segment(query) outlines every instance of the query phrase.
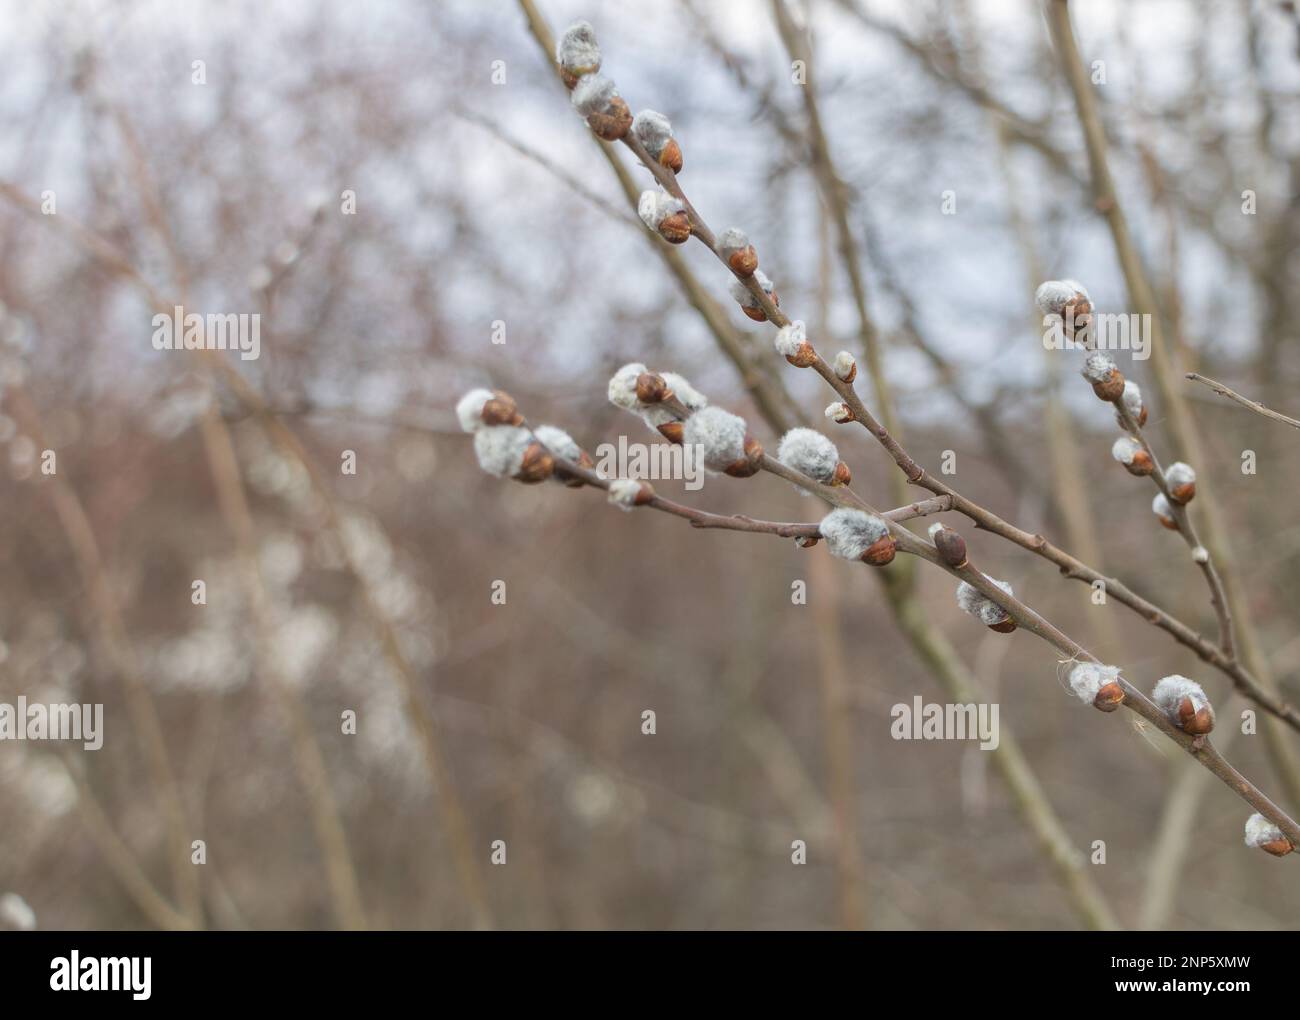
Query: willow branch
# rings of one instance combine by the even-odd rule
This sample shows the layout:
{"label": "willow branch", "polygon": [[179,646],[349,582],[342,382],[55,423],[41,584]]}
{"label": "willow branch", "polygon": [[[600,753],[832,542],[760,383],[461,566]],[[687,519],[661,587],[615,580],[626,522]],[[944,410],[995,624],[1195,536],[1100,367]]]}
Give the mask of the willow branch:
{"label": "willow branch", "polygon": [[1271,409],[1259,402],[1250,399],[1240,394],[1221,383],[1195,372],[1190,372],[1185,374],[1187,379],[1204,384],[1220,395],[1225,397],[1246,408],[1266,418],[1295,428],[1300,429],[1300,421],[1287,416]]}
{"label": "willow branch", "polygon": [[[1006,612],[1021,627],[1035,634],[1074,660],[1100,662],[1095,656],[1028,606],[1003,591],[974,566],[949,567],[933,546],[891,520],[888,525],[900,551],[915,554],[968,583]],[[1124,704],[1184,748],[1231,789],[1276,824],[1290,837],[1300,838],[1296,823],[1235,769],[1209,743],[1182,733],[1147,697],[1125,680],[1120,681],[1126,693]],[[910,482],[921,485],[938,495],[953,496],[953,508],[965,512],[959,504],[970,503],[949,487],[931,477],[866,409],[851,384],[839,379],[819,354],[810,365],[845,398],[856,419],[889,451]],[[681,202],[691,225],[691,234],[727,266],[727,262],[717,247],[716,235],[683,192],[675,174],[650,156],[634,133],[628,132],[620,139],[665,190]],[[766,316],[778,329],[791,323],[753,276],[743,277],[734,273]],[[850,506],[879,515],[866,502],[829,487],[795,480],[835,506]],[[765,456],[763,468],[782,475],[782,466]]]}

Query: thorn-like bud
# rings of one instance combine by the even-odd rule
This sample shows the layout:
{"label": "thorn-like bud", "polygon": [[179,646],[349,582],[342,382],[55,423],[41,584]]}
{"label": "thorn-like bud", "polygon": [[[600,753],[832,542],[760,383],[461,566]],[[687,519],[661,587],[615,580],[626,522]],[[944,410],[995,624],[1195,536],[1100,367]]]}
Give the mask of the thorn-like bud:
{"label": "thorn-like bud", "polygon": [[1120,668],[1089,662],[1077,662],[1069,674],[1069,683],[1074,693],[1083,701],[1104,712],[1115,711],[1124,700],[1124,691],[1119,682]]}
{"label": "thorn-like bud", "polygon": [[1129,473],[1138,476],[1146,476],[1152,473],[1154,466],[1150,456],[1137,440],[1129,436],[1122,436],[1116,440],[1112,447],[1112,457],[1124,466]]}
{"label": "thorn-like bud", "polygon": [[824,412],[825,416],[838,424],[845,424],[856,420],[855,416],[851,408],[846,403],[836,401],[828,405]]}
{"label": "thorn-like bud", "polygon": [[[960,608],[974,616],[992,630],[1002,633],[1011,633],[1017,628],[1015,622],[1004,609],[969,583],[962,580],[957,588],[957,601]],[[1010,595],[1014,594],[1010,583],[989,578],[991,583]]]}
{"label": "thorn-like bud", "polygon": [[1180,675],[1170,675],[1161,679],[1153,690],[1152,699],[1177,727],[1192,736],[1202,736],[1212,731],[1215,721],[1214,711],[1203,689],[1198,683]]}
{"label": "thorn-like bud", "polygon": [[597,73],[591,73],[580,78],[573,90],[571,100],[574,106],[586,119],[593,132],[606,141],[617,141],[624,137],[631,128],[633,118],[627,103],[619,96],[613,81]]}
{"label": "thorn-like bud", "polygon": [[1281,857],[1291,852],[1295,848],[1278,826],[1261,813],[1256,812],[1249,817],[1245,825],[1245,844],[1250,847],[1261,849],[1274,856]]}
{"label": "thorn-like bud", "polygon": [[885,520],[879,517],[856,509],[839,508],[830,512],[820,523],[819,529],[832,554],[840,558],[862,561],[874,566],[885,566],[894,559],[896,552],[896,543]]}
{"label": "thorn-like bud", "polygon": [[742,277],[752,276],[758,267],[758,259],[754,248],[744,231],[737,228],[730,228],[723,233],[719,239],[719,250],[732,272]]}
{"label": "thorn-like bud", "polygon": [[849,351],[841,351],[836,355],[832,366],[834,374],[843,382],[852,383],[855,379],[857,372],[856,360]]}
{"label": "thorn-like bud", "polygon": [[656,496],[652,487],[648,482],[633,479],[619,478],[611,481],[608,491],[608,502],[625,511],[630,511],[634,508],[648,503]]}
{"label": "thorn-like bud", "polygon": [[[767,321],[768,317],[758,300],[740,280],[733,280],[731,284],[731,293],[734,299],[741,305],[742,310],[750,318],[758,322]],[[770,280],[762,271],[756,269],[751,276],[773,304],[779,307],[779,299]]]}
{"label": "thorn-like bud", "polygon": [[795,320],[777,331],[774,340],[775,349],[793,366],[803,368],[810,367],[817,359],[816,351],[806,337],[805,327],[803,321]]}
{"label": "thorn-like bud", "polygon": [[1114,402],[1122,396],[1125,382],[1124,377],[1109,354],[1102,351],[1094,351],[1087,356],[1082,374],[1092,384],[1095,394],[1103,401]]}
{"label": "thorn-like bud", "polygon": [[944,563],[953,568],[959,569],[965,567],[968,563],[967,547],[963,537],[956,531],[937,521],[928,530],[929,536],[934,543]]}
{"label": "thorn-like bud", "polygon": [[1163,493],[1157,493],[1152,502],[1152,510],[1162,525],[1169,530],[1178,531],[1179,527],[1173,513],[1172,507]]}
{"label": "thorn-like bud", "polygon": [[671,123],[664,115],[652,110],[644,110],[637,113],[633,121],[632,129],[638,139],[646,149],[650,156],[675,174],[680,173],[683,163],[681,150],[672,133]]}
{"label": "thorn-like bud", "polygon": [[683,244],[691,235],[691,224],[683,202],[663,191],[647,190],[641,194],[638,206],[638,213],[643,222],[671,244]]}
{"label": "thorn-like bud", "polygon": [[1194,498],[1196,490],[1196,473],[1188,464],[1181,462],[1177,462],[1166,468],[1164,478],[1171,499],[1180,504],[1185,505]]}

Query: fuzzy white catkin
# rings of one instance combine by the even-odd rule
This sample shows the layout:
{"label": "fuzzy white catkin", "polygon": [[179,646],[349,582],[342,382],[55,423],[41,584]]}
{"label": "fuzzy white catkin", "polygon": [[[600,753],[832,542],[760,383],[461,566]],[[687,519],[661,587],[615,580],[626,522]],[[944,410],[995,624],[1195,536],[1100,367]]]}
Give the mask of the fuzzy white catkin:
{"label": "fuzzy white catkin", "polygon": [[744,458],[744,443],[747,423],[741,418],[718,407],[706,407],[686,420],[683,430],[683,443],[702,447],[704,463],[707,468],[717,471],[721,471]]}
{"label": "fuzzy white catkin", "polygon": [[774,344],[776,351],[783,356],[792,357],[798,352],[801,346],[807,342],[805,325],[802,321],[796,320],[780,328],[775,335]]}
{"label": "fuzzy white catkin", "polygon": [[636,409],[639,404],[636,394],[636,383],[638,376],[646,372],[646,366],[641,363],[628,363],[620,368],[609,380],[607,394],[609,401],[616,406],[628,410]]}
{"label": "fuzzy white catkin", "polygon": [[641,194],[638,206],[638,213],[643,222],[651,229],[657,230],[664,219],[683,210],[684,206],[682,202],[663,191],[646,190]]}
{"label": "fuzzy white catkin", "polygon": [[842,402],[833,402],[827,406],[824,412],[825,417],[839,423],[843,423],[850,420],[851,412],[847,405]]}
{"label": "fuzzy white catkin", "polygon": [[783,436],[778,448],[778,459],[781,463],[823,483],[831,483],[840,457],[835,444],[826,437],[812,429],[799,427],[790,430]]}
{"label": "fuzzy white catkin", "polygon": [[572,92],[571,102],[582,116],[590,116],[594,114],[604,112],[618,95],[614,82],[610,79],[595,72],[582,77]]}
{"label": "fuzzy white catkin", "polygon": [[747,235],[742,229],[732,227],[723,232],[719,239],[719,248],[725,258],[736,252],[744,250],[751,245]]}
{"label": "fuzzy white catkin", "polygon": [[1143,406],[1143,398],[1139,386],[1130,380],[1126,380],[1122,395],[1122,401],[1125,408],[1133,418],[1138,418]]}
{"label": "fuzzy white catkin", "polygon": [[[757,299],[739,279],[733,279],[730,285],[730,292],[733,298],[744,307],[753,308],[761,307]],[[752,278],[764,292],[770,294],[774,288],[770,279],[760,270],[756,270]]]}
{"label": "fuzzy white catkin", "polygon": [[1168,487],[1172,488],[1187,484],[1194,484],[1196,480],[1195,471],[1187,464],[1183,462],[1176,462],[1168,466],[1165,472],[1165,480]]}
{"label": "fuzzy white catkin", "polygon": [[1264,845],[1284,838],[1284,834],[1275,824],[1257,811],[1246,820],[1244,832],[1244,841],[1247,846],[1254,848],[1258,848]]}
{"label": "fuzzy white catkin", "polygon": [[487,389],[477,388],[466,393],[458,402],[456,406],[456,413],[461,427],[465,432],[472,433],[486,427],[481,418],[482,411],[486,403],[494,397],[493,393]]}
{"label": "fuzzy white catkin", "polygon": [[1104,352],[1097,351],[1089,354],[1085,361],[1082,373],[1089,381],[1094,383],[1105,382],[1117,368],[1115,361],[1110,355]]}
{"label": "fuzzy white catkin", "polygon": [[1075,299],[1077,295],[1082,295],[1085,300],[1090,300],[1086,289],[1075,280],[1049,280],[1039,286],[1035,295],[1036,304],[1044,314],[1060,314],[1066,304]]}
{"label": "fuzzy white catkin", "polygon": [[819,529],[821,535],[826,541],[830,552],[837,557],[852,560],[860,559],[867,549],[888,534],[888,527],[883,519],[859,510],[839,508],[832,511],[820,522]]}
{"label": "fuzzy white catkin", "polygon": [[546,425],[539,425],[533,430],[535,438],[554,455],[576,463],[580,459],[581,449],[568,433],[557,427]]}
{"label": "fuzzy white catkin", "polygon": [[841,351],[835,357],[832,367],[835,375],[842,380],[845,380],[852,372],[855,367],[856,363],[854,356],[849,351]]}
{"label": "fuzzy white catkin", "polygon": [[611,481],[608,491],[608,502],[625,511],[632,511],[635,507],[635,502],[640,490],[640,483],[632,479],[619,478]]}
{"label": "fuzzy white catkin", "polygon": [[1158,516],[1172,519],[1174,517],[1170,503],[1163,493],[1157,493],[1152,502],[1152,512]]}
{"label": "fuzzy white catkin", "polygon": [[1128,465],[1132,463],[1135,456],[1142,448],[1140,443],[1128,436],[1124,436],[1115,440],[1111,450],[1112,457],[1121,464]]}
{"label": "fuzzy white catkin", "polygon": [[664,372],[660,374],[679,401],[691,412],[699,411],[708,405],[708,398],[694,387],[686,378],[676,372]]}
{"label": "fuzzy white catkin", "polygon": [[933,541],[937,534],[944,530],[945,526],[942,522],[935,522],[928,527],[927,533],[931,540]]}
{"label": "fuzzy white catkin", "polygon": [[1204,707],[1209,707],[1213,719],[1213,709],[1203,689],[1198,683],[1180,675],[1170,675],[1161,679],[1153,690],[1152,699],[1161,710],[1172,719],[1177,719],[1178,708],[1184,698],[1190,699],[1194,710],[1199,711]]}
{"label": "fuzzy white catkin", "polygon": [[1121,672],[1120,667],[1103,665],[1089,662],[1078,662],[1072,669],[1069,675],[1069,681],[1071,688],[1078,698],[1085,703],[1091,705],[1102,687],[1118,679]]}
{"label": "fuzzy white catkin", "polygon": [[653,405],[636,411],[651,431],[658,433],[659,426],[671,423],[678,420],[675,414],[666,407],[659,405]]}
{"label": "fuzzy white catkin", "polygon": [[528,429],[512,426],[493,426],[480,429],[474,433],[475,452],[481,468],[486,472],[498,477],[512,477],[518,472],[522,465],[525,452],[532,441],[532,436]]}
{"label": "fuzzy white catkin", "polygon": [[37,918],[35,913],[27,902],[18,894],[11,892],[7,892],[0,897],[0,930],[35,930],[37,923]]}
{"label": "fuzzy white catkin", "polygon": [[557,62],[568,71],[576,74],[581,73],[585,74],[598,69],[601,63],[601,55],[593,27],[590,23],[584,20],[580,20],[568,26],[557,44]]}
{"label": "fuzzy white catkin", "polygon": [[647,109],[637,113],[633,119],[632,130],[650,154],[657,159],[665,146],[673,138],[671,123],[666,116],[656,111]]}
{"label": "fuzzy white catkin", "polygon": [[[987,626],[992,626],[1006,621],[1010,616],[1003,609],[967,582],[963,581],[958,586],[956,596],[959,607],[977,618]],[[989,578],[992,583],[1009,595],[1014,595],[1011,585],[1007,582]]]}

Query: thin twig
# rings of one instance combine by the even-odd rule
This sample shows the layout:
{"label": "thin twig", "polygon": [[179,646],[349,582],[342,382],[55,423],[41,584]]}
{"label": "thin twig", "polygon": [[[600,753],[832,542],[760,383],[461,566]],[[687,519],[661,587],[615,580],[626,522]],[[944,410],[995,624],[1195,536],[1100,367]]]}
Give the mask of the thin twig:
{"label": "thin twig", "polygon": [[1258,402],[1250,399],[1240,394],[1221,383],[1195,372],[1188,372],[1185,377],[1192,381],[1199,382],[1209,387],[1217,393],[1233,401],[1246,408],[1271,420],[1300,429],[1300,421],[1292,418],[1273,410]]}

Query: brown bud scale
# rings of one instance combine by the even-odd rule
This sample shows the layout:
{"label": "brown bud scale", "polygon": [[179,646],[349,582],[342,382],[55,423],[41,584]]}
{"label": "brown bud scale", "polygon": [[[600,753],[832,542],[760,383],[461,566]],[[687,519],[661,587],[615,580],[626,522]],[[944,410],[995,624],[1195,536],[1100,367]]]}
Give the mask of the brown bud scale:
{"label": "brown bud scale", "polygon": [[635,385],[635,392],[638,401],[647,405],[659,403],[671,395],[670,389],[662,376],[652,372],[646,372],[638,375]]}
{"label": "brown bud scale", "polygon": [[518,411],[514,400],[507,392],[497,390],[493,397],[484,403],[480,416],[482,421],[487,425],[496,426],[502,425],[519,426],[524,423],[524,418]]}
{"label": "brown bud scale", "polygon": [[671,244],[683,244],[690,238],[692,230],[688,214],[683,210],[665,217],[660,223],[658,229],[659,235]]}
{"label": "brown bud scale", "polygon": [[1124,378],[1120,370],[1114,369],[1103,381],[1093,383],[1094,392],[1102,401],[1113,402],[1119,399],[1122,395],[1124,387]]}
{"label": "brown bud scale", "polygon": [[750,245],[743,249],[733,252],[728,259],[728,264],[734,273],[745,278],[752,276],[758,267],[758,259],[754,247]]}
{"label": "brown bud scale", "polygon": [[676,174],[681,172],[683,165],[683,156],[677,140],[670,138],[659,153],[658,158],[659,163]]}
{"label": "brown bud scale", "polygon": [[588,116],[587,123],[598,137],[611,142],[621,140],[631,128],[633,117],[626,101],[616,95],[605,110]]}
{"label": "brown bud scale", "polygon": [[554,459],[542,444],[533,441],[526,449],[519,471],[514,475],[515,479],[528,484],[536,484],[551,476],[554,469]]}
{"label": "brown bud scale", "polygon": [[657,429],[662,436],[678,446],[683,444],[684,427],[682,422],[675,421],[665,423],[657,426]]}
{"label": "brown bud scale", "polygon": [[1178,722],[1183,731],[1194,736],[1199,736],[1211,732],[1214,726],[1213,714],[1208,706],[1204,706],[1198,710],[1194,706],[1190,698],[1184,697],[1178,707]]}
{"label": "brown bud scale", "polygon": [[1125,696],[1123,689],[1117,681],[1112,681],[1102,686],[1095,697],[1093,703],[1094,707],[1103,712],[1111,712],[1117,709],[1124,700]]}
{"label": "brown bud scale", "polygon": [[862,561],[874,566],[885,566],[894,560],[896,552],[896,541],[892,535],[887,534],[866,549],[861,557]]}
{"label": "brown bud scale", "polygon": [[750,477],[757,473],[761,468],[761,463],[764,453],[761,443],[752,436],[746,435],[744,442],[744,458],[735,462],[724,469],[725,473],[733,477],[741,478]]}
{"label": "brown bud scale", "polygon": [[787,355],[786,360],[792,365],[796,367],[803,368],[811,367],[817,360],[817,355],[816,351],[811,344],[805,341],[799,345],[794,355]]}
{"label": "brown bud scale", "polygon": [[1154,466],[1152,460],[1145,450],[1139,450],[1135,451],[1132,461],[1124,466],[1130,474],[1141,477],[1148,476],[1153,472]]}
{"label": "brown bud scale", "polygon": [[934,535],[934,542],[942,558],[947,565],[954,568],[963,568],[968,562],[966,544],[963,537],[954,530],[946,527]]}

